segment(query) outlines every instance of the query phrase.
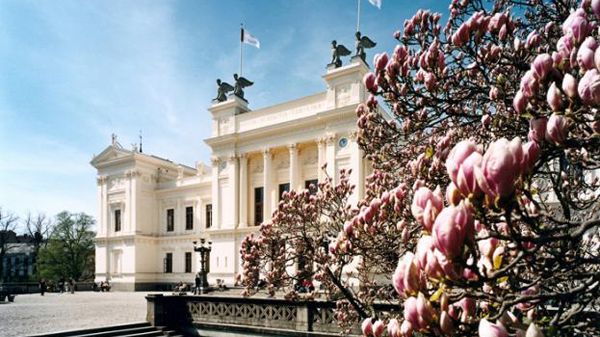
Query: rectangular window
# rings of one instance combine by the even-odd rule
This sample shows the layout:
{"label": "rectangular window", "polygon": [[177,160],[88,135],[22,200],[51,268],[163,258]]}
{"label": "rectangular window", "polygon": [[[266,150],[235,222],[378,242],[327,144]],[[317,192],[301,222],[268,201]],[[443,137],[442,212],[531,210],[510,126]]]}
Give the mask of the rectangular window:
{"label": "rectangular window", "polygon": [[121,231],[121,211],[122,210],[118,209],[114,211],[114,222],[115,232],[117,232]]}
{"label": "rectangular window", "polygon": [[166,255],[164,261],[164,272],[167,273],[171,273],[174,271],[172,270],[173,264],[173,254],[171,253],[166,253]]}
{"label": "rectangular window", "polygon": [[258,187],[254,189],[254,209],[255,219],[254,223],[256,226],[260,225],[263,221],[263,206],[264,192],[264,188],[262,187]]}
{"label": "rectangular window", "polygon": [[316,194],[316,193],[318,189],[318,181],[317,179],[314,179],[310,180],[306,180],[305,183],[305,189],[308,189],[310,192],[310,194]]}
{"label": "rectangular window", "polygon": [[289,192],[290,190],[290,185],[289,183],[285,183],[283,184],[279,184],[279,199],[277,200],[281,201],[284,192]]}
{"label": "rectangular window", "polygon": [[186,230],[192,230],[193,228],[193,222],[194,214],[193,207],[189,206],[191,207],[186,207]]}
{"label": "rectangular window", "polygon": [[168,209],[167,212],[167,231],[170,232],[174,231],[174,209]]}
{"label": "rectangular window", "polygon": [[190,252],[186,252],[185,255],[185,273],[191,273],[192,271],[192,253]]}
{"label": "rectangular window", "polygon": [[206,207],[206,228],[210,228],[212,225],[212,204],[207,204]]}

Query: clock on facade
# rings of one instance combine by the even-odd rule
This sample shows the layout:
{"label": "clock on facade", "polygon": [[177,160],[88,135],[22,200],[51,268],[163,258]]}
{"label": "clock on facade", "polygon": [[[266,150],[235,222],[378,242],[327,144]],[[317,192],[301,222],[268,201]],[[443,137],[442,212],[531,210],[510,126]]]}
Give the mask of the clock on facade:
{"label": "clock on facade", "polygon": [[347,146],[348,142],[347,138],[344,137],[339,140],[339,144],[338,142],[340,148],[343,148]]}

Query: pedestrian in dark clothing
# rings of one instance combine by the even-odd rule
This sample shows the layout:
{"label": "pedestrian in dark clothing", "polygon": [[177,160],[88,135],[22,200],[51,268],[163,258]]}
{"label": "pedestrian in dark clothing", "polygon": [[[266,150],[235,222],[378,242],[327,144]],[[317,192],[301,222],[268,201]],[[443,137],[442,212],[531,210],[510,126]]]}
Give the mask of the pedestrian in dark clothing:
{"label": "pedestrian in dark clothing", "polygon": [[71,294],[74,294],[75,292],[75,282],[73,278],[70,278],[69,281],[69,286]]}
{"label": "pedestrian in dark clothing", "polygon": [[46,282],[44,279],[41,279],[39,283],[39,285],[41,296],[44,296],[47,287]]}

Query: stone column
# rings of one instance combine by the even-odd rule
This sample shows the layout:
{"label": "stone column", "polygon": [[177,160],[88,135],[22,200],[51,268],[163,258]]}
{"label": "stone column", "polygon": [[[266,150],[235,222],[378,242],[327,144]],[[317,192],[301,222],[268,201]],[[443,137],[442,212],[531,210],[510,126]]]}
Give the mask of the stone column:
{"label": "stone column", "polygon": [[327,171],[328,175],[332,178],[332,183],[334,186],[337,182],[336,175],[337,169],[336,165],[335,138],[336,138],[335,134],[331,134],[326,137],[326,153]]}
{"label": "stone column", "polygon": [[290,190],[296,190],[298,191],[303,189],[299,187],[298,175],[299,171],[298,162],[298,151],[297,144],[288,144],[289,156],[289,176]]}
{"label": "stone column", "polygon": [[248,193],[248,158],[246,154],[240,154],[239,159],[240,182],[239,193],[239,227],[248,227],[248,200],[249,202]]}
{"label": "stone column", "polygon": [[212,167],[212,195],[211,199],[212,205],[212,228],[220,228],[220,212],[219,201],[220,197],[219,174],[219,169],[220,159],[214,155],[211,159]]}
{"label": "stone column", "polygon": [[229,174],[230,190],[229,188],[230,196],[231,197],[227,198],[233,202],[233,207],[231,228],[235,228],[238,226],[239,220],[239,172],[238,158],[234,155],[229,157]]}
{"label": "stone column", "polygon": [[98,187],[97,189],[98,213],[99,211],[98,218],[99,228],[98,232],[99,236],[106,236],[108,227],[109,227],[109,223],[110,217],[107,218],[107,214],[108,212],[106,206],[107,201],[106,198],[106,180],[107,180],[105,176],[99,176],[97,179],[97,183]]}
{"label": "stone column", "polygon": [[272,154],[269,148],[268,149],[263,150],[263,212],[263,220],[271,220],[271,194],[272,186],[271,182],[272,178],[271,176],[272,172]]}
{"label": "stone column", "polygon": [[317,148],[318,152],[317,171],[318,181],[319,183],[324,182],[325,178],[325,175],[323,169],[322,171],[322,167],[326,162],[325,143],[325,138],[322,137],[317,139]]}

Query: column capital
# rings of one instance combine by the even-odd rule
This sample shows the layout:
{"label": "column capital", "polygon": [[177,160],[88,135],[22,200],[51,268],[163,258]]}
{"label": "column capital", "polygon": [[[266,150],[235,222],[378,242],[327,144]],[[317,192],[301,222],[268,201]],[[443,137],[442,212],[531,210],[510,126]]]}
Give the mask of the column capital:
{"label": "column capital", "polygon": [[141,172],[137,171],[139,170],[132,169],[131,170],[127,170],[124,175],[128,178],[132,178],[141,175]]}
{"label": "column capital", "polygon": [[238,156],[234,154],[233,154],[229,156],[228,157],[228,161],[231,162],[235,162],[238,158]]}
{"label": "column capital", "polygon": [[358,137],[358,131],[354,130],[349,133],[349,138],[353,141],[357,141]]}
{"label": "column capital", "polygon": [[272,150],[269,148],[263,148],[261,151],[261,153],[263,154],[263,158],[264,157],[272,156]]}
{"label": "column capital", "polygon": [[290,152],[297,151],[298,149],[298,144],[296,143],[290,143],[292,144],[288,144],[287,147]]}
{"label": "column capital", "polygon": [[316,139],[317,144],[322,145],[326,143],[326,137],[319,137],[318,139],[317,137],[317,141]]}
{"label": "column capital", "polygon": [[218,156],[211,156],[211,163],[213,166],[218,165],[221,160]]}
{"label": "column capital", "polygon": [[240,153],[239,152],[238,157],[240,160],[248,159],[248,154],[246,153]]}
{"label": "column capital", "polygon": [[325,136],[325,140],[327,144],[327,145],[331,145],[335,140],[336,138],[336,134],[334,133],[330,133],[332,134],[328,134]]}
{"label": "column capital", "polygon": [[107,176],[103,175],[99,176],[97,176],[97,183],[98,185],[102,185],[106,183],[108,179]]}

